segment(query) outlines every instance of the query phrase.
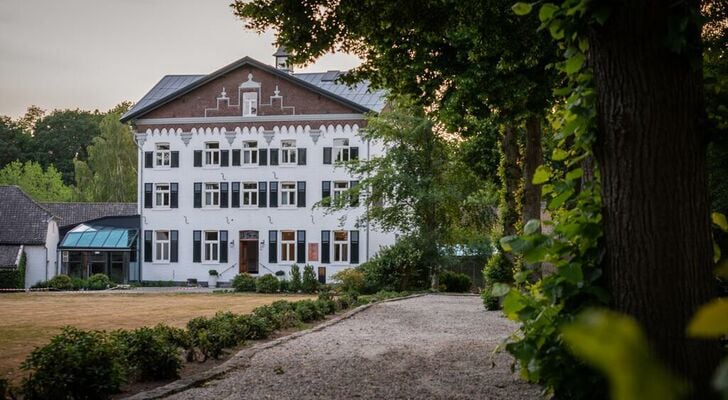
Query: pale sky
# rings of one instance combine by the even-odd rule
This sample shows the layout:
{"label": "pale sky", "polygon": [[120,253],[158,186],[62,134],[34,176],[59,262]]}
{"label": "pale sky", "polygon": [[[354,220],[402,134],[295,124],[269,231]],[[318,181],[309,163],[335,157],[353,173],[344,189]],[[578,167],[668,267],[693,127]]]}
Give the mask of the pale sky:
{"label": "pale sky", "polygon": [[[21,116],[31,103],[49,111],[56,108],[76,108],[105,111],[124,100],[137,101],[165,74],[203,74],[211,72],[244,56],[249,56],[267,64],[273,64],[274,36],[272,31],[260,36],[243,28],[243,22],[235,18],[229,5],[232,0],[0,0],[0,115]],[[331,69],[347,70],[358,65],[359,60],[351,54],[327,55],[308,68],[296,68],[296,71],[323,71]]]}

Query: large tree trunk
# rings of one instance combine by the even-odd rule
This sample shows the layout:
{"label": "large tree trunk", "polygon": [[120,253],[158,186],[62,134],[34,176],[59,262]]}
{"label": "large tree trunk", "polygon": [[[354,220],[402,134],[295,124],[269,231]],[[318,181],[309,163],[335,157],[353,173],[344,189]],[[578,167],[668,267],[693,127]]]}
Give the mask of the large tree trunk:
{"label": "large tree trunk", "polygon": [[501,143],[502,159],[499,167],[503,186],[503,190],[501,194],[499,215],[503,236],[516,235],[519,217],[519,205],[518,198],[519,188],[522,177],[522,173],[519,164],[519,148],[517,138],[517,129],[511,126],[506,126],[503,131]]}
{"label": "large tree trunk", "polygon": [[698,16],[698,1],[691,1],[689,6],[671,6],[667,1],[635,1],[611,3],[612,11],[607,24],[590,33],[590,47],[598,96],[598,138],[595,150],[600,169],[604,210],[604,232],[606,249],[605,278],[613,297],[613,308],[635,317],[644,327],[657,354],[676,372],[691,379],[696,386],[695,398],[709,398],[708,380],[721,354],[716,344],[687,339],[685,333],[686,324],[697,309],[715,294],[712,270],[708,193],[706,177],[706,139],[704,133],[704,102],[700,53],[693,46],[699,43],[699,27],[688,26],[687,47],[679,55],[666,48],[668,24],[677,32],[679,21],[675,16],[681,7],[690,8]]}

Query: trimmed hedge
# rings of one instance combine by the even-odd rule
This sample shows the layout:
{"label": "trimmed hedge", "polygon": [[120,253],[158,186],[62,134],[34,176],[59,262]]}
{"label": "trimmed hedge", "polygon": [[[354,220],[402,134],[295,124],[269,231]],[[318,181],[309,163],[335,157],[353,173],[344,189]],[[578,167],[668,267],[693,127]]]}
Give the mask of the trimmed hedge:
{"label": "trimmed hedge", "polygon": [[470,277],[464,274],[451,271],[444,271],[439,274],[439,283],[445,287],[444,292],[453,292],[460,293],[469,291],[472,285]]}
{"label": "trimmed hedge", "polygon": [[234,289],[239,292],[254,292],[256,289],[256,278],[251,275],[247,273],[243,273],[235,276],[233,279],[231,284]]}
{"label": "trimmed hedge", "polygon": [[256,292],[261,293],[275,293],[278,291],[280,284],[278,278],[270,274],[266,274],[256,280],[255,285]]}

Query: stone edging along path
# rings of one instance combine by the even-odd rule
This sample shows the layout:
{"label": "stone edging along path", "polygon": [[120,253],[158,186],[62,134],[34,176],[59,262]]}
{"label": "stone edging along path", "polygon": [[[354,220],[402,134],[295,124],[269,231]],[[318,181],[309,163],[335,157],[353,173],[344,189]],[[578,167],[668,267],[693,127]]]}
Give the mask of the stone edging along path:
{"label": "stone edging along path", "polygon": [[312,328],[290,334],[268,342],[258,344],[240,351],[224,363],[205,371],[183,379],[178,380],[157,388],[139,393],[125,399],[129,400],[150,400],[163,398],[186,390],[191,388],[200,386],[209,381],[220,377],[231,371],[248,366],[251,358],[261,351],[286,343],[311,333],[316,332],[343,321],[377,304],[404,300],[423,296],[431,293],[419,293],[403,297],[388,299],[360,306],[341,315],[335,317]]}

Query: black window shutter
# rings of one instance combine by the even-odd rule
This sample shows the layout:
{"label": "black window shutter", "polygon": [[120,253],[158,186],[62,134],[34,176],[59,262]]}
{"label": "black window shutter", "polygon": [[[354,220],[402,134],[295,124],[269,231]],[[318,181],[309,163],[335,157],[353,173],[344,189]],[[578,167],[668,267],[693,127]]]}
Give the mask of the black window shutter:
{"label": "black window shutter", "polygon": [[144,204],[144,208],[152,208],[153,206],[153,184],[151,183],[145,183]]}
{"label": "black window shutter", "polygon": [[228,247],[227,243],[228,237],[228,230],[219,231],[219,263],[228,263]]}
{"label": "black window shutter", "polygon": [[332,148],[330,147],[324,147],[323,150],[323,164],[332,164]]}
{"label": "black window shutter", "polygon": [[240,166],[241,164],[241,150],[239,149],[235,149],[233,150],[232,151],[232,166]]}
{"label": "black window shutter", "polygon": [[306,148],[299,148],[298,150],[297,148],[298,156],[298,165],[306,165]]}
{"label": "black window shutter", "polygon": [[179,151],[172,151],[171,154],[171,168],[178,168],[179,166]]}
{"label": "black window shutter", "polygon": [[152,241],[152,233],[154,233],[150,230],[145,230],[144,233],[144,261],[147,262],[152,262],[153,260],[152,250],[153,246]]}
{"label": "black window shutter", "polygon": [[350,233],[350,264],[359,264],[359,231],[353,229]]}
{"label": "black window shutter", "polygon": [[195,150],[193,154],[193,166],[196,167],[202,167],[202,150]]}
{"label": "black window shutter", "polygon": [[145,156],[144,161],[145,159],[144,167],[147,168],[153,168],[153,158],[154,152],[150,151],[146,152],[145,151]]}
{"label": "black window shutter", "polygon": [[179,234],[177,230],[174,230],[170,231],[170,262],[174,263],[178,262],[178,238]]}
{"label": "black window shutter", "polygon": [[306,182],[304,181],[298,181],[297,184],[297,207],[301,208],[305,208],[306,206]]}
{"label": "black window shutter", "polygon": [[277,149],[271,148],[270,150],[269,148],[270,158],[270,164],[271,166],[275,166],[279,164],[279,150]]}
{"label": "black window shutter", "polygon": [[322,200],[331,197],[331,181],[322,181]]}
{"label": "black window shutter", "polygon": [[351,207],[357,207],[359,204],[359,194],[357,186],[358,186],[359,182],[360,181],[354,180],[349,182],[349,189],[351,190],[352,194],[350,199],[350,203]]}
{"label": "black window shutter", "polygon": [[258,204],[259,208],[263,208],[267,207],[267,182],[259,182],[258,185]]}
{"label": "black window shutter", "polygon": [[198,263],[202,262],[201,261],[201,231],[197,230],[196,230],[194,231],[193,232],[193,262]]}
{"label": "black window shutter", "polygon": [[258,165],[262,166],[266,166],[267,164],[267,158],[268,153],[267,149],[259,149]]}
{"label": "black window shutter", "polygon": [[269,231],[269,263],[272,264],[276,264],[277,262],[277,232],[276,230],[273,230]]}
{"label": "black window shutter", "polygon": [[302,264],[306,263],[306,230],[299,230],[296,235],[297,237],[297,263]]}
{"label": "black window shutter", "polygon": [[170,208],[178,208],[178,201],[179,197],[178,193],[179,191],[178,187],[178,183],[171,183],[170,186]]}
{"label": "black window shutter", "polygon": [[330,263],[330,231],[321,231],[321,263],[326,264]]}
{"label": "black window shutter", "polygon": [[359,147],[350,147],[350,159],[353,160],[358,160],[359,156]]}
{"label": "black window shutter", "polygon": [[195,208],[201,208],[202,206],[202,183],[194,183],[194,187],[193,206]]}
{"label": "black window shutter", "polygon": [[239,208],[240,206],[240,183],[238,182],[233,182],[231,185],[231,207],[234,208]]}
{"label": "black window shutter", "polygon": [[222,167],[226,167],[229,166],[229,150],[221,150],[220,153],[220,164]]}
{"label": "black window shutter", "polygon": [[228,183],[226,182],[221,182],[220,185],[220,207],[223,208],[228,208],[228,196],[229,198],[228,189]]}
{"label": "black window shutter", "polygon": [[270,192],[269,203],[269,207],[278,207],[278,186],[277,182],[270,182],[269,185]]}

